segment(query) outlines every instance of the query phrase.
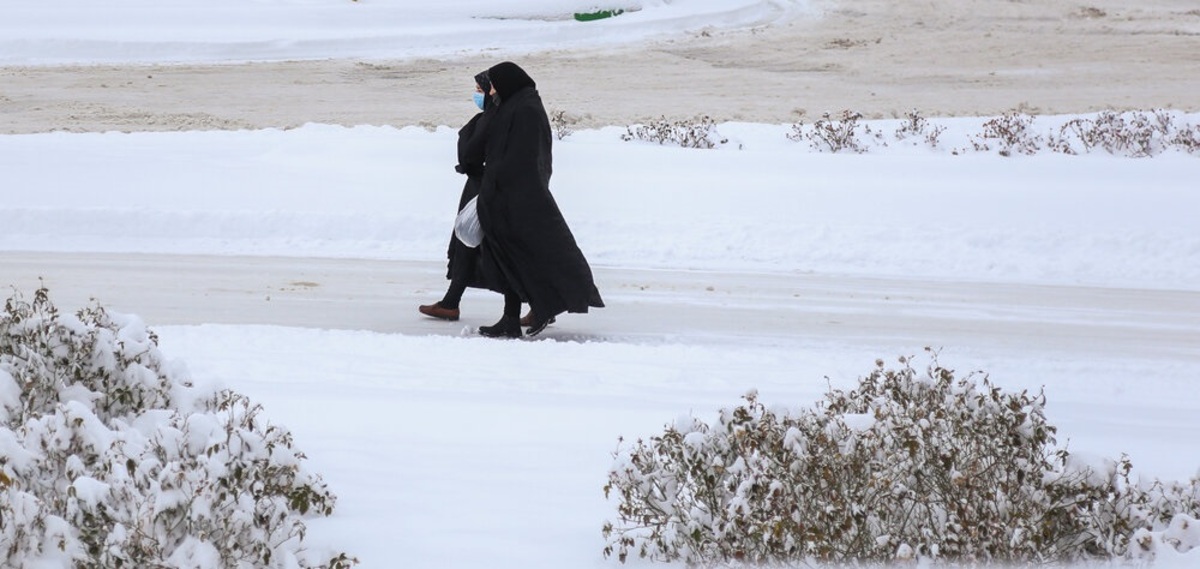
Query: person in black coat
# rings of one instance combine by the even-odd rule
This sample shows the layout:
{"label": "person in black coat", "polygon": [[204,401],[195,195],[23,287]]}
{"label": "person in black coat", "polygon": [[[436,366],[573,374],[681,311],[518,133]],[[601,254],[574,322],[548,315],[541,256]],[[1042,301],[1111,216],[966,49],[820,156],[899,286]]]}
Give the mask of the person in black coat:
{"label": "person in black coat", "polygon": [[[496,108],[490,96],[491,84],[486,71],[475,75],[476,88],[475,101],[480,111],[459,130],[457,146],[458,163],[455,167],[456,171],[467,176],[461,195],[457,211],[461,210],[469,201],[478,195],[485,171],[485,150],[489,124]],[[419,305],[420,312],[431,317],[454,321],[460,318],[459,304],[467,286],[478,286],[478,281],[475,277],[478,261],[478,249],[466,246],[452,233],[448,247],[448,270],[447,277],[451,282],[442,300],[430,305]]]}
{"label": "person in black coat", "polygon": [[588,263],[578,246],[549,188],[552,171],[551,130],[546,112],[533,79],[515,63],[504,62],[489,68],[490,92],[497,107],[490,123],[485,151],[487,162],[477,201],[477,211],[484,238],[479,248],[480,276],[485,287],[505,295],[503,316],[495,325],[479,327],[483,336],[513,338],[522,336],[519,314],[522,301],[530,303],[532,318],[528,334],[539,334],[555,316],[564,312],[585,313],[592,307],[604,307]]}

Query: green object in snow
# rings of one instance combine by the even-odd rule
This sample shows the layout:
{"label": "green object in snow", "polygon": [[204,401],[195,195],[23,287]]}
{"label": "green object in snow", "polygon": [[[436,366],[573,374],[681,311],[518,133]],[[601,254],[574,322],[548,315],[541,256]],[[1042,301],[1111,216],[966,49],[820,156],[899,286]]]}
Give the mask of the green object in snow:
{"label": "green object in snow", "polygon": [[574,18],[578,21],[593,21],[607,18],[619,15],[625,12],[623,9],[610,9],[608,10],[600,10],[592,12],[575,13]]}

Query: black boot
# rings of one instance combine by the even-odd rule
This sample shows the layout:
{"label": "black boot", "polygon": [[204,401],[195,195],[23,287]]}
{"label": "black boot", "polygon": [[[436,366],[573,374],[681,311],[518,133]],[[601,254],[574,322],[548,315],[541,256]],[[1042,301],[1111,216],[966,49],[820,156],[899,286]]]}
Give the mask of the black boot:
{"label": "black boot", "polygon": [[549,324],[554,323],[556,319],[553,316],[546,320],[543,320],[532,314],[531,322],[527,331],[527,334],[531,337],[535,336],[541,333]]}
{"label": "black boot", "polygon": [[486,337],[497,338],[520,338],[523,334],[520,325],[519,318],[510,316],[503,316],[497,323],[491,326],[481,326],[478,330],[480,334]]}
{"label": "black boot", "polygon": [[[522,327],[529,327],[533,326],[538,321],[535,314],[531,309],[526,315],[521,318],[520,322]],[[556,318],[552,316],[545,324],[553,324],[556,322]]]}

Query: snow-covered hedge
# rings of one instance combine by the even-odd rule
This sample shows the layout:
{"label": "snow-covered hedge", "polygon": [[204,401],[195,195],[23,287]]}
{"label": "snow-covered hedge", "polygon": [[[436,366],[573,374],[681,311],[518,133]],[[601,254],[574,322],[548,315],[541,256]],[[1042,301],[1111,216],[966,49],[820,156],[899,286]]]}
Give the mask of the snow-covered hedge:
{"label": "snow-covered hedge", "polygon": [[1045,421],[1043,393],[1005,393],[979,373],[956,379],[954,371],[938,366],[936,356],[921,374],[903,357],[901,369],[886,369],[883,362],[852,391],[831,390],[813,410],[767,409],[751,391],[743,404],[722,412],[714,425],[689,417],[667,426],[663,434],[619,448],[604,492],[617,500],[618,521],[605,523],[606,555],[704,563],[717,561],[774,562],[886,563],[907,560],[1016,564],[1118,558],[1149,559],[1168,551],[1175,555],[1200,545],[1200,479],[1186,484],[1135,483],[1129,460],[1089,460],[1054,446],[1056,429]]}
{"label": "snow-covered hedge", "polygon": [[0,317],[0,542],[5,568],[37,565],[91,567],[347,567],[355,561],[344,554],[318,554],[303,548],[304,515],[330,515],[336,500],[319,477],[308,472],[288,430],[265,422],[261,407],[232,391],[204,391],[190,384],[182,370],[169,365],[157,347],[157,338],[136,317],[113,314],[96,305],[72,315],[59,313],[42,287],[29,302],[18,294],[8,300]]}
{"label": "snow-covered hedge", "polygon": [[685,148],[708,149],[716,148],[727,143],[728,139],[720,135],[713,120],[707,116],[702,116],[686,120],[669,121],[665,117],[647,124],[628,126],[626,133],[621,135],[621,139],[628,142],[634,140],[654,142],[660,145],[668,144],[675,145]]}
{"label": "snow-covered hedge", "polygon": [[[819,152],[844,153],[863,153],[892,144],[937,149],[947,146],[951,155],[965,155],[973,152],[996,153],[1003,156],[1032,155],[1046,152],[1076,155],[1103,152],[1116,156],[1143,158],[1171,152],[1200,155],[1200,126],[1190,114],[1164,109],[1149,111],[1107,111],[1070,118],[1058,116],[1035,116],[1014,110],[973,125],[971,120],[951,119],[949,124],[934,123],[915,110],[905,113],[890,136],[882,127],[896,121],[882,120],[867,121],[861,113],[850,110],[823,114],[811,124],[800,121],[792,124],[786,138],[795,142],[807,142],[810,148]],[[721,135],[711,118],[704,116],[670,122],[665,118],[650,123],[629,126],[620,139],[626,141],[644,141],[690,148],[709,149],[724,147],[730,140]],[[558,111],[553,121],[559,140],[573,133],[565,122],[565,113]]]}

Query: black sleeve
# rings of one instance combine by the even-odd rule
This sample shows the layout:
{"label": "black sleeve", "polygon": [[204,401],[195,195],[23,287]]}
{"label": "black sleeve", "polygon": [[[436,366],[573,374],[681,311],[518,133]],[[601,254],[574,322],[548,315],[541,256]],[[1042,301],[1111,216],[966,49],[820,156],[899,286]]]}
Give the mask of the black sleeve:
{"label": "black sleeve", "polygon": [[490,121],[493,113],[489,110],[478,114],[459,132],[458,151],[459,164],[468,174],[472,170],[481,169],[485,162],[485,150]]}

